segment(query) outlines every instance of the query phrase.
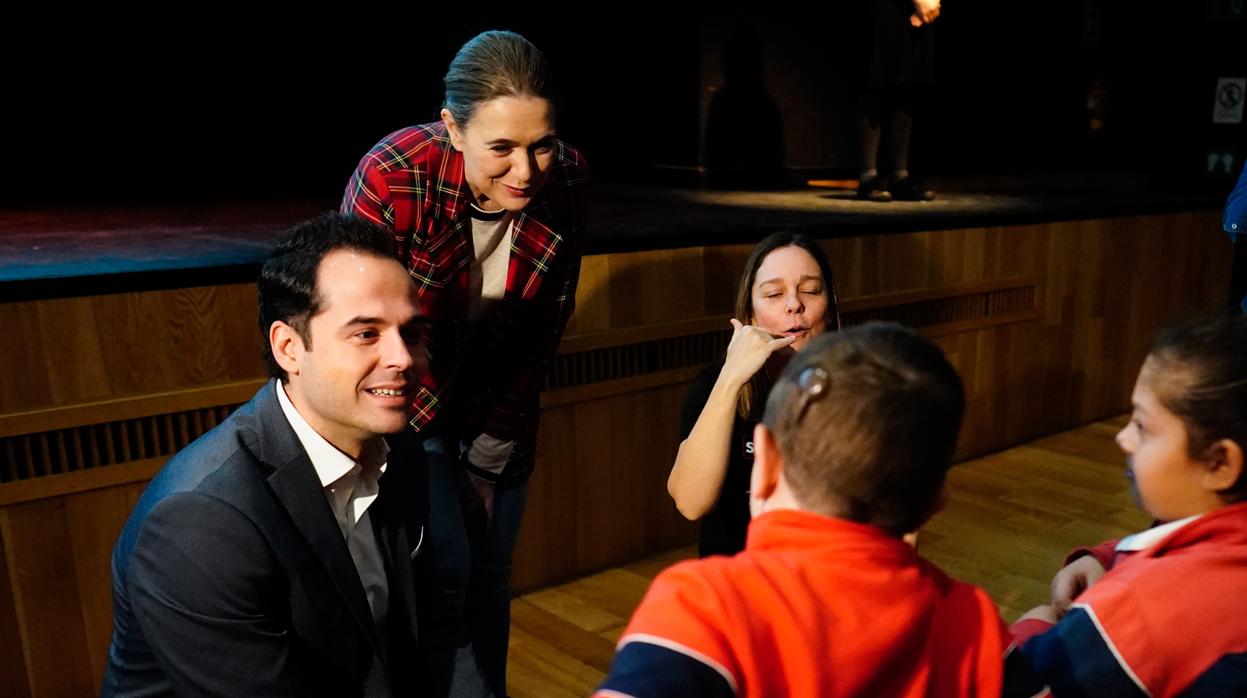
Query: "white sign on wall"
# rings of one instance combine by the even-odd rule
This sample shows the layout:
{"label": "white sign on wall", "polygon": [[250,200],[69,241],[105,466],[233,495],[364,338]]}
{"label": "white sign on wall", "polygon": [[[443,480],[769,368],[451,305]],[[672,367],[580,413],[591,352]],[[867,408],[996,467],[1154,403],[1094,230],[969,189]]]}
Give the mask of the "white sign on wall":
{"label": "white sign on wall", "polygon": [[1247,78],[1218,78],[1214,104],[1213,123],[1224,124],[1238,124],[1243,122],[1244,110],[1244,103],[1247,98]]}

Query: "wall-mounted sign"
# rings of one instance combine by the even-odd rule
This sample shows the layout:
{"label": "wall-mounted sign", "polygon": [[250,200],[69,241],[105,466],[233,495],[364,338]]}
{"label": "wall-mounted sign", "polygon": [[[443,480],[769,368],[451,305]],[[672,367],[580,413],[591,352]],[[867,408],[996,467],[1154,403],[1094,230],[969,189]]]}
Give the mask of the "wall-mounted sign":
{"label": "wall-mounted sign", "polygon": [[1217,151],[1209,151],[1207,155],[1207,173],[1215,175],[1221,173],[1228,175],[1233,174],[1233,169],[1235,158],[1233,152]]}
{"label": "wall-mounted sign", "polygon": [[1220,124],[1242,124],[1244,112],[1244,103],[1247,98],[1247,78],[1218,78],[1214,103],[1213,122]]}

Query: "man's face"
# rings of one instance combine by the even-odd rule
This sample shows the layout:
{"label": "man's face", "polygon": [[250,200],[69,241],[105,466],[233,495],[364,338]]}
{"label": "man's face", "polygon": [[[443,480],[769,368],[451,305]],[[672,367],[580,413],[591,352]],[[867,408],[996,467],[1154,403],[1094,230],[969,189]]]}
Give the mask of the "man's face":
{"label": "man's face", "polygon": [[[287,392],[297,410],[318,433],[344,453],[357,458],[364,443],[378,435],[399,432],[406,426],[411,395],[427,367],[427,356],[419,335],[416,289],[405,269],[395,260],[353,250],[337,250],[325,256],[317,270],[317,287],[321,310],[308,321],[308,347],[295,335],[280,353],[291,365],[282,364],[288,373]],[[282,348],[275,342],[275,354]]]}

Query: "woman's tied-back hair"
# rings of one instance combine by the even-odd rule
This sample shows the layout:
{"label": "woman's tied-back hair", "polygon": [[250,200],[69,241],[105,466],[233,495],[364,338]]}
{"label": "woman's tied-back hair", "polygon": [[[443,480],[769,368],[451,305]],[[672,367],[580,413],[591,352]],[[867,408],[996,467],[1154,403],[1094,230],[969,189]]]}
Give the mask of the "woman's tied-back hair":
{"label": "woman's tied-back hair", "polygon": [[[828,259],[822,247],[814,240],[804,235],[787,231],[780,231],[766,236],[755,246],[745,264],[737,290],[734,312],[735,318],[743,324],[751,324],[753,320],[752,290],[759,268],[767,256],[773,251],[787,247],[794,246],[804,250],[812,256],[819,268],[827,300],[825,323],[826,330],[837,329],[841,326],[835,283]],[[771,381],[764,370],[760,370],[739,391],[737,413],[744,419],[749,419],[758,403],[759,397],[767,394]]]}
{"label": "woman's tied-back hair", "polygon": [[[1207,458],[1209,449],[1218,441],[1227,438],[1247,450],[1247,316],[1236,315],[1210,320],[1189,320],[1172,326],[1161,333],[1153,343],[1145,364],[1152,369],[1149,373],[1150,386],[1163,406],[1182,420],[1188,436],[1188,453],[1193,459]],[[1229,493],[1237,499],[1247,497],[1247,476],[1239,480]]]}
{"label": "woman's tied-back hair", "polygon": [[496,30],[481,33],[464,44],[454,57],[444,78],[445,92],[443,107],[448,110],[461,127],[466,127],[481,104],[494,98],[506,96],[531,96],[544,98],[552,102],[552,84],[546,59],[539,49],[521,35],[513,32]]}
{"label": "woman's tied-back hair", "polygon": [[763,421],[775,437],[784,462],[783,474],[801,505],[812,511],[877,526],[899,535],[917,529],[934,510],[952,461],[964,411],[964,391],[961,379],[938,347],[901,325],[873,322],[817,337],[783,370],[769,396]]}

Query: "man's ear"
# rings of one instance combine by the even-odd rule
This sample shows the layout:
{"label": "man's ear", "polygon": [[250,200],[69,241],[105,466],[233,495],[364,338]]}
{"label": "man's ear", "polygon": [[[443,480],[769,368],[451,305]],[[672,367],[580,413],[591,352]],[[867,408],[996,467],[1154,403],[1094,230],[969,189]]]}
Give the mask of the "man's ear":
{"label": "man's ear", "polygon": [[1219,494],[1225,494],[1238,485],[1243,475],[1244,457],[1242,448],[1234,441],[1230,439],[1221,439],[1212,445],[1207,452],[1204,462],[1205,472],[1201,482],[1208,491]]}
{"label": "man's ear", "polygon": [[269,332],[269,340],[272,353],[277,364],[289,375],[298,375],[303,354],[306,350],[302,338],[294,328],[282,321],[274,321],[270,327]]}
{"label": "man's ear", "polygon": [[459,125],[451,112],[447,109],[443,108],[440,113],[440,118],[446,126],[453,147],[460,152],[464,152],[463,141],[463,135]]}
{"label": "man's ear", "polygon": [[762,504],[774,495],[779,484],[783,466],[782,456],[775,437],[764,424],[760,423],[755,427],[753,436],[754,448],[754,462],[751,473],[750,494],[751,510],[755,516],[760,512]]}

